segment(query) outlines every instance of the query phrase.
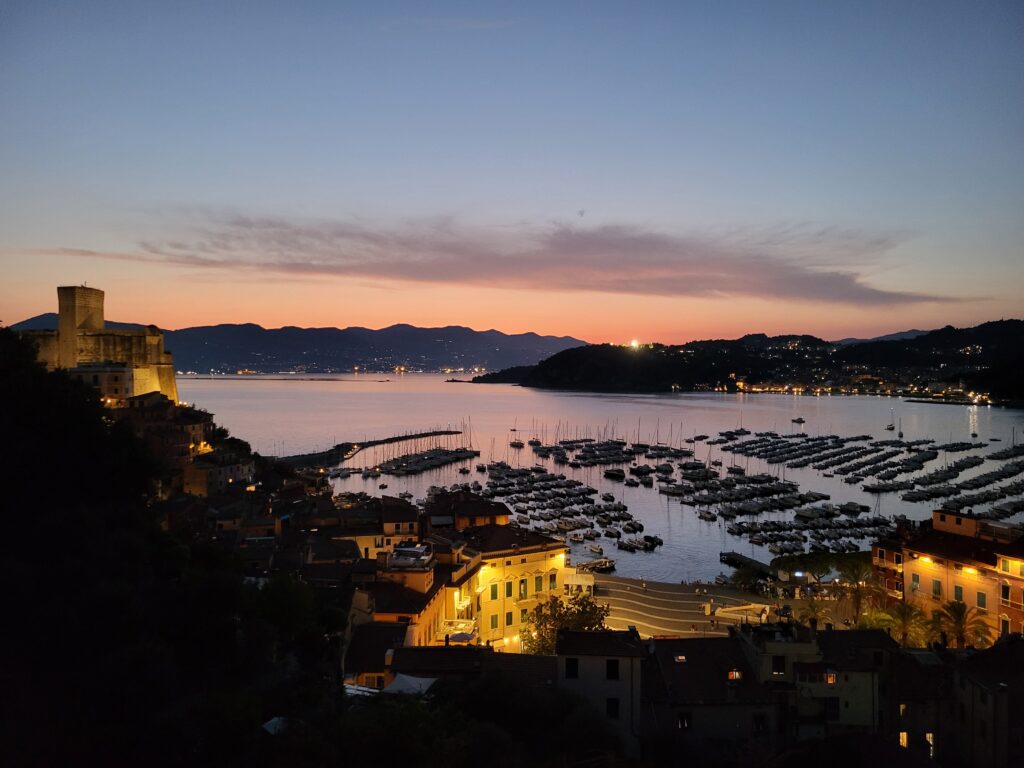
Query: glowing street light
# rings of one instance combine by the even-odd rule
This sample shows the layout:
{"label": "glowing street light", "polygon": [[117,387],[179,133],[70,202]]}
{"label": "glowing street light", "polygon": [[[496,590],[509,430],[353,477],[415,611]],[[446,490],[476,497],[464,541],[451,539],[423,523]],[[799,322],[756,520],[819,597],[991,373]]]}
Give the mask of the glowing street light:
{"label": "glowing street light", "polygon": [[630,341],[629,345],[632,349],[636,350],[638,349],[640,345],[638,340],[634,338]]}

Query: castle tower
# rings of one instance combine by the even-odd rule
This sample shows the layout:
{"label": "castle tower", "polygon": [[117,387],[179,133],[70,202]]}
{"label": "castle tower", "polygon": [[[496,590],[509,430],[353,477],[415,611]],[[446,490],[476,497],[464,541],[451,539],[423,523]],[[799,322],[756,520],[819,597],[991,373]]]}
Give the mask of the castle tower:
{"label": "castle tower", "polygon": [[79,363],[78,331],[83,330],[103,331],[104,327],[104,292],[98,289],[81,286],[58,286],[58,307],[59,311],[58,332],[58,366],[64,368],[75,368]]}

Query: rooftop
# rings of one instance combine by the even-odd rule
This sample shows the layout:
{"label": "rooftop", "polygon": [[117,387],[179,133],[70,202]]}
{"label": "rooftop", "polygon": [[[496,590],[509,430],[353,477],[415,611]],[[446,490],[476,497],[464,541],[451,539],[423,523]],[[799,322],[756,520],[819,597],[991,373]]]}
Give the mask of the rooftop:
{"label": "rooftop", "polygon": [[389,614],[405,614],[411,616],[415,616],[423,611],[444,584],[436,578],[429,589],[424,593],[397,583],[388,581],[373,581],[360,586],[373,597],[373,607],[374,613]]}
{"label": "rooftop", "polygon": [[932,530],[915,537],[906,543],[906,549],[923,554],[960,562],[977,562],[992,566],[996,566],[996,553],[1018,556],[1024,555],[1024,539],[1009,543],[1002,543],[990,540]]}
{"label": "rooftop", "polygon": [[353,674],[384,671],[387,651],[401,647],[404,642],[408,625],[402,622],[370,622],[355,627],[351,640],[345,654],[344,667],[346,674]]}
{"label": "rooftop", "polygon": [[467,491],[437,493],[428,502],[426,506],[426,512],[433,516],[474,517],[483,517],[509,514],[509,508],[503,503],[487,499],[475,493]]}
{"label": "rooftop", "polygon": [[652,641],[656,663],[649,678],[650,694],[657,699],[663,697],[674,705],[680,705],[770,702],[773,696],[768,688],[759,682],[749,666],[738,638],[731,636],[710,638],[664,639]]}
{"label": "rooftop", "polygon": [[635,629],[621,631],[611,630],[581,631],[573,630],[558,630],[555,652],[559,655],[615,657],[641,657],[647,655],[647,647]]}
{"label": "rooftop", "polygon": [[557,659],[553,656],[540,656],[527,654],[497,653],[487,646],[423,646],[419,647],[403,647],[395,650],[391,668],[396,673],[442,677],[446,676],[467,677],[493,672],[503,672],[519,679],[538,684],[550,684],[555,680],[557,672]]}
{"label": "rooftop", "polygon": [[567,550],[565,543],[530,530],[508,525],[489,524],[467,528],[453,536],[464,540],[468,546],[484,555],[502,552],[510,552],[531,549],[562,551]]}

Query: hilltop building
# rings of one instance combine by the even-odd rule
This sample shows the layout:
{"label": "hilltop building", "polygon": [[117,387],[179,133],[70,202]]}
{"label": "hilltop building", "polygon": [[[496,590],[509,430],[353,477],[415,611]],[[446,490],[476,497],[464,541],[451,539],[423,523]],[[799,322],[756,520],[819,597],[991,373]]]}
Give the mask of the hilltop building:
{"label": "hilltop building", "polygon": [[158,391],[176,403],[178,396],[172,357],[164,348],[164,338],[160,330],[152,325],[139,329],[109,329],[104,326],[104,291],[84,286],[63,286],[57,288],[59,316],[57,329],[21,332],[38,346],[38,358],[50,371],[59,368],[67,370],[71,375],[96,387],[107,405],[121,405],[130,397]]}

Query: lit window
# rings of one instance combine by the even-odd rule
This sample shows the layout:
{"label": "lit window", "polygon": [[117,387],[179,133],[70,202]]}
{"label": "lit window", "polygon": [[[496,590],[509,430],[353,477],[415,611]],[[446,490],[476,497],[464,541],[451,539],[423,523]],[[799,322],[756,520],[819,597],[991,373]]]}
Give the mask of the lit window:
{"label": "lit window", "polygon": [[900,717],[904,717],[906,710],[906,704],[902,703],[900,704],[899,705],[899,713]]}
{"label": "lit window", "polygon": [[741,670],[733,669],[728,672],[728,680],[733,681],[737,681],[742,679],[742,674]]}
{"label": "lit window", "polygon": [[1010,561],[1007,559],[1000,559],[1000,570],[1009,573],[1010,571]]}
{"label": "lit window", "polygon": [[836,674],[833,672],[829,672],[825,674],[825,681],[827,685],[832,686],[836,685]]}
{"label": "lit window", "polygon": [[929,746],[929,759],[934,759],[934,734],[931,732],[926,732],[925,737],[926,741]]}
{"label": "lit window", "polygon": [[685,663],[687,659],[685,655],[677,655],[673,658],[675,658],[675,662],[680,663]]}
{"label": "lit window", "polygon": [[908,733],[905,731],[899,731],[899,746],[903,748],[908,748]]}

